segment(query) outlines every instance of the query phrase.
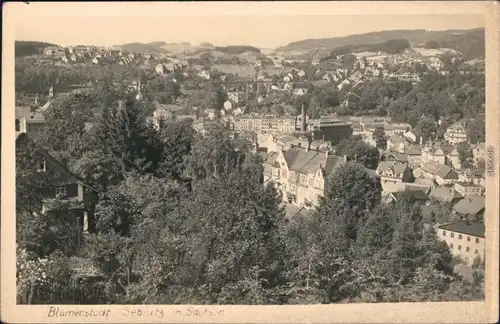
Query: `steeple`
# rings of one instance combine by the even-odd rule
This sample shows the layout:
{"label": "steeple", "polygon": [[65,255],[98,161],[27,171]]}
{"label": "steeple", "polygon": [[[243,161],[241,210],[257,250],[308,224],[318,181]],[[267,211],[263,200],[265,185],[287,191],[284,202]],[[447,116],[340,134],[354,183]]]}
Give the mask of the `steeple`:
{"label": "steeple", "polygon": [[141,87],[141,78],[139,74],[138,90],[138,92],[136,98],[138,101],[142,101],[143,97],[142,98]]}
{"label": "steeple", "polygon": [[49,90],[49,101],[53,99],[54,95],[54,91],[53,86],[52,84]]}
{"label": "steeple", "polygon": [[34,101],[35,106],[38,106],[39,95],[37,93]]}

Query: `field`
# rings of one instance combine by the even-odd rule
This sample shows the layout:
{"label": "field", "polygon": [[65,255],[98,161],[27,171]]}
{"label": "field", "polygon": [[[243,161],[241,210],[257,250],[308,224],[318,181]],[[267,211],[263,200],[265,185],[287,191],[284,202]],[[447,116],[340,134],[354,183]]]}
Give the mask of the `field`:
{"label": "field", "polygon": [[227,74],[231,73],[236,75],[236,74],[241,77],[254,77],[256,73],[255,67],[251,66],[242,65],[222,64],[216,64],[212,66],[212,70],[217,70]]}

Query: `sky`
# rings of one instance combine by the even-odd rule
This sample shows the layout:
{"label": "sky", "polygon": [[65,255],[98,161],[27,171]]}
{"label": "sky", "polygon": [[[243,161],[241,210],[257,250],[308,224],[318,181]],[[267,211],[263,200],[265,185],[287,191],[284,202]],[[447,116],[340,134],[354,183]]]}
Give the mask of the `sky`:
{"label": "sky", "polygon": [[402,29],[424,29],[428,30],[467,29],[485,26],[485,18],[477,8],[454,5],[454,2],[445,2],[446,6],[431,7],[432,2],[418,5],[399,4],[395,2],[384,2],[376,7],[368,3],[345,4],[319,3],[258,3],[190,3],[178,4],[171,2],[155,3],[151,2],[143,3],[49,3],[38,2],[27,5],[20,3],[7,4],[7,13],[15,17],[14,35],[16,40],[44,41],[64,46],[81,44],[86,45],[109,46],[133,42],[146,42],[163,41],[169,43],[188,42],[192,44],[207,42],[220,46],[235,45],[248,45],[264,48],[273,48],[303,39],[335,37],[385,30]]}

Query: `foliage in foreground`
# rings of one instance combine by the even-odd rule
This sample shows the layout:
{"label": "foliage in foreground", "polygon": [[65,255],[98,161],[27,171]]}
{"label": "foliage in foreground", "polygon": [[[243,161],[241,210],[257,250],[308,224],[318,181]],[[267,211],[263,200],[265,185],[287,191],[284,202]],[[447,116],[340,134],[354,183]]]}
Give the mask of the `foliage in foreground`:
{"label": "foliage in foreground", "polygon": [[[73,296],[90,296],[101,303],[224,304],[289,304],[312,303],[471,300],[483,298],[481,270],[477,270],[473,282],[465,281],[453,272],[454,262],[446,245],[438,241],[432,230],[424,230],[424,221],[419,204],[409,196],[389,208],[380,203],[380,186],[359,164],[352,162],[337,170],[329,179],[324,200],[311,216],[286,219],[275,188],[261,184],[262,164],[258,157],[244,151],[221,129],[204,138],[195,136],[188,126],[166,123],[158,130],[146,125],[136,102],[128,102],[122,111],[108,111],[98,124],[94,133],[85,133],[82,147],[67,153],[70,166],[101,192],[94,208],[95,231],[82,237],[80,249],[68,245],[62,252],[58,245],[62,238],[72,234],[62,222],[67,218],[25,217],[38,204],[30,203],[18,211],[19,232],[18,281],[20,299],[26,303],[63,303],[61,278],[73,278],[63,291]],[[21,155],[18,165],[18,201],[33,202],[40,198],[38,193],[50,180],[30,172]],[[71,300],[84,303],[93,301],[78,297]]]}

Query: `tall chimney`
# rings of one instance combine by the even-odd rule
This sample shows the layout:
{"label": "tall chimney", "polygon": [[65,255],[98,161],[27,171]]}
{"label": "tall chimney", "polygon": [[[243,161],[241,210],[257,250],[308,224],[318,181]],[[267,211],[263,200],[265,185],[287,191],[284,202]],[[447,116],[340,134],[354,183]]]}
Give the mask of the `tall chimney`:
{"label": "tall chimney", "polygon": [[305,132],[306,130],[306,117],[305,108],[304,104],[302,104],[301,111],[301,132]]}

